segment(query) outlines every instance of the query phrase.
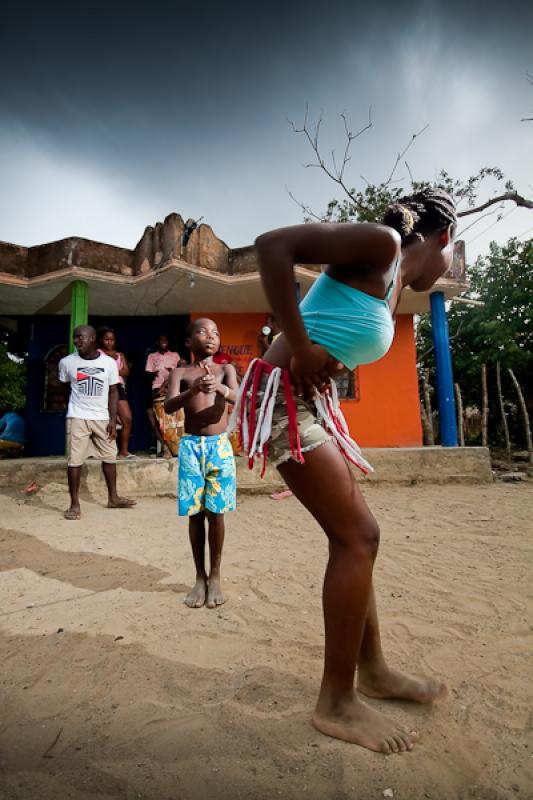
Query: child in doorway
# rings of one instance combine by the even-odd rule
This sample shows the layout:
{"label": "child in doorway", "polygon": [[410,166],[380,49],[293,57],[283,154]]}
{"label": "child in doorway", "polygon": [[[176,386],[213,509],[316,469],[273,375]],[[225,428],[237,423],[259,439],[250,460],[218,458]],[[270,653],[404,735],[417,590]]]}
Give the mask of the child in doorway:
{"label": "child in doorway", "polygon": [[[196,570],[196,583],[184,602],[191,608],[199,608],[206,604],[209,609],[226,602],[221,588],[220,569],[224,537],[224,514],[236,508],[236,488],[235,465],[231,444],[226,433],[228,419],[227,404],[235,402],[238,386],[235,368],[230,364],[215,364],[213,358],[220,348],[220,336],[216,325],[212,320],[203,318],[189,324],[186,333],[186,345],[190,348],[194,361],[188,366],[175,368],[170,375],[165,411],[170,414],[183,407],[185,414],[185,431],[180,441],[178,457],[178,515],[189,517],[189,533]],[[210,561],[210,570],[207,576],[205,561],[206,519],[207,517]]]}

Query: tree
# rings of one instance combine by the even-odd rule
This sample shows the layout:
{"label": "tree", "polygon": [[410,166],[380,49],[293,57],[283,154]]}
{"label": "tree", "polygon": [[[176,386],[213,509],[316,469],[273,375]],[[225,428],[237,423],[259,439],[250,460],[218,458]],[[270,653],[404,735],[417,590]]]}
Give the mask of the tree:
{"label": "tree", "polygon": [[8,410],[17,411],[25,407],[26,400],[25,393],[26,371],[26,366],[22,359],[13,356],[9,353],[5,343],[0,341],[0,412],[2,413]]}
{"label": "tree", "polygon": [[[317,168],[340,187],[345,196],[342,200],[334,199],[329,202],[325,212],[317,213],[301,202],[289,191],[290,197],[303,209],[305,222],[316,221],[322,222],[377,221],[381,220],[386,207],[403,195],[416,191],[428,185],[429,181],[414,181],[409,165],[405,159],[406,154],[428,127],[428,125],[412,135],[406,145],[397,155],[388,176],[379,183],[371,183],[361,176],[366,185],[363,189],[351,188],[347,182],[346,169],[352,159],[351,152],[352,143],[373,126],[371,108],[367,124],[355,133],[351,131],[345,114],[340,115],[344,125],[345,146],[341,161],[333,150],[329,159],[324,157],[320,142],[320,135],[323,119],[321,115],[312,131],[309,122],[309,112],[307,106],[303,124],[300,128],[288,120],[295,134],[304,136],[314,155],[314,160],[304,165],[307,168]],[[474,221],[467,226],[469,228],[487,216],[494,214],[501,219],[503,203],[510,201],[521,207],[533,209],[533,202],[518,193],[513,184],[498,167],[482,167],[478,172],[465,180],[454,179],[446,170],[441,170],[432,183],[448,191],[456,199],[459,218],[475,215]],[[394,184],[399,183],[395,179],[396,172],[402,161],[410,177],[410,187],[406,189]],[[491,196],[480,202],[480,194],[491,181],[496,188]]]}
{"label": "tree", "polygon": [[[489,394],[493,395],[490,405],[495,408],[495,395],[494,372],[497,362],[501,363],[504,392],[508,400],[516,404],[516,394],[507,372],[510,367],[523,389],[528,409],[533,410],[533,307],[531,301],[533,294],[533,240],[522,242],[512,237],[504,246],[491,243],[488,257],[481,257],[468,269],[470,288],[462,297],[475,299],[483,304],[474,306],[452,302],[448,314],[448,321],[452,351],[454,378],[460,385],[466,405],[481,405],[481,367],[485,362],[489,371]],[[417,341],[420,367],[433,373],[434,365],[430,315],[423,315],[417,329]],[[516,430],[519,420],[516,414]]]}
{"label": "tree", "polygon": [[[477,307],[454,303],[448,315],[454,361],[455,378],[460,385],[466,405],[480,405],[481,391],[481,364],[486,363],[490,368],[500,361],[508,382],[507,368],[511,368],[524,388],[529,409],[533,406],[533,325],[531,306],[533,294],[533,257],[531,240],[522,244],[512,238],[503,248],[492,242],[489,257],[477,261],[474,267],[468,268],[471,287],[465,296],[482,301],[485,305]],[[307,108],[301,128],[289,121],[295,133],[304,137],[313,153],[314,160],[303,166],[318,169],[341,189],[344,198],[330,200],[325,211],[318,214],[289,194],[304,212],[304,222],[381,221],[386,207],[401,197],[425,187],[429,182],[414,180],[405,156],[428,126],[413,134],[405,146],[396,156],[386,178],[375,184],[360,176],[366,185],[361,189],[351,188],[346,177],[347,166],[351,161],[351,144],[373,126],[371,110],[366,124],[356,134],[351,131],[345,114],[340,114],[344,125],[345,145],[341,159],[333,151],[327,160],[323,153],[320,142],[322,115],[312,129]],[[504,202],[513,202],[518,206],[533,210],[533,202],[519,194],[499,167],[483,167],[464,181],[456,179],[444,170],[440,171],[433,183],[447,191],[456,199],[459,218],[474,217],[465,225],[459,225],[458,237],[486,217],[495,214],[497,222],[502,216]],[[430,317],[426,314],[419,323],[417,336],[419,364],[424,374],[434,374],[434,364]],[[395,176],[402,162],[409,176],[411,186],[402,186]]]}

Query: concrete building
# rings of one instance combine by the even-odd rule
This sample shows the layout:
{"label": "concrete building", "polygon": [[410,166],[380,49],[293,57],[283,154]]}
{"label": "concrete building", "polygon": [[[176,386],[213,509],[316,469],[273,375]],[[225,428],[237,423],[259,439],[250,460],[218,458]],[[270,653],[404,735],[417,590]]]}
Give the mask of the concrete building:
{"label": "concrete building", "polygon": [[[183,335],[188,321],[205,315],[213,318],[220,328],[223,346],[242,373],[258,350],[258,336],[270,312],[260,281],[253,246],[232,250],[204,224],[197,227],[172,213],[161,223],[148,227],[133,250],[74,237],[30,248],[0,242],[0,324],[20,333],[26,340],[29,353],[27,403],[28,455],[55,455],[64,451],[64,411],[57,383],[57,361],[69,351],[73,326],[88,321],[96,327],[105,323],[116,330],[118,346],[133,364],[127,390],[134,416],[131,449],[145,449],[148,435],[144,402],[144,368],[146,357],[159,333],[167,333],[173,346],[187,358]],[[439,338],[436,348],[440,378],[438,386],[444,431],[443,444],[453,444],[453,386],[446,372],[449,354],[444,303],[465,289],[464,253],[459,244],[451,271],[436,284],[431,295],[404,290],[398,311],[395,341],[386,356],[376,363],[358,368],[341,388],[343,410],[354,437],[363,447],[414,447],[422,444],[413,315],[432,310]],[[321,271],[317,265],[298,265],[294,271],[302,298]]]}

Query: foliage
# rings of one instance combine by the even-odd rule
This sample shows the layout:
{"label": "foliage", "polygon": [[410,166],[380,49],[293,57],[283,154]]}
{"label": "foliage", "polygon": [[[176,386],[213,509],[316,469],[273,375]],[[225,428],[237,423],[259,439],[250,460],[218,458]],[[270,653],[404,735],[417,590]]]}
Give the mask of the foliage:
{"label": "foliage", "polygon": [[[503,246],[491,242],[489,256],[481,257],[468,271],[470,287],[464,296],[482,302],[483,306],[473,306],[452,302],[448,315],[448,321],[452,351],[454,378],[460,385],[465,405],[481,405],[481,365],[486,362],[489,376],[489,405],[496,414],[495,380],[494,375],[496,362],[501,361],[504,394],[515,419],[515,428],[519,430],[520,425],[516,405],[516,392],[509,379],[507,368],[512,368],[523,389],[528,407],[533,409],[533,239],[522,243],[513,237]],[[433,373],[434,365],[430,314],[421,319],[417,329],[417,338],[419,366]]]}
{"label": "foliage", "polygon": [[[475,306],[453,303],[448,316],[454,362],[455,379],[460,385],[465,406],[481,406],[481,364],[486,363],[489,371],[489,404],[495,410],[494,383],[490,376],[499,360],[503,368],[504,390],[507,398],[513,398],[511,410],[517,420],[516,391],[510,384],[507,368],[513,369],[525,393],[528,407],[533,409],[533,324],[532,313],[533,283],[533,241],[522,243],[512,238],[504,247],[492,243],[488,257],[479,259],[469,270],[470,288],[465,297],[481,301],[483,305]],[[346,182],[345,169],[351,160],[350,149],[353,141],[373,126],[370,110],[368,124],[355,134],[350,131],[346,117],[342,114],[346,138],[344,154],[340,163],[332,151],[331,166],[323,154],[319,141],[322,119],[321,115],[313,133],[309,125],[308,108],[301,128],[290,122],[294,132],[305,137],[316,159],[305,166],[318,168],[342,190],[344,200],[332,199],[324,212],[317,214],[290,195],[303,209],[305,222],[382,221],[386,207],[401,197],[428,186],[429,182],[415,182],[404,156],[424,129],[413,135],[407,145],[397,156],[388,178],[375,185],[367,181],[363,189],[350,188]],[[459,226],[458,237],[487,216],[494,215],[496,222],[502,218],[503,203],[510,201],[521,207],[533,209],[533,203],[517,193],[513,184],[498,167],[483,167],[464,181],[455,178],[442,169],[431,183],[443,189],[455,198],[460,219],[473,215],[473,221]],[[430,315],[425,315],[418,325],[417,334],[419,369],[430,372],[430,379],[434,385],[434,365]],[[395,172],[402,161],[408,171],[410,180],[403,183],[395,178]],[[479,200],[483,191],[485,199]]]}
{"label": "foliage", "polygon": [[23,409],[26,402],[25,393],[26,371],[26,366],[23,360],[19,359],[15,360],[9,353],[6,344],[0,341],[0,412],[3,413],[8,410],[15,411]]}
{"label": "foliage", "polygon": [[[386,207],[404,195],[418,191],[431,184],[427,181],[412,181],[408,187],[393,186],[388,180],[378,184],[367,184],[363,190],[348,189],[350,197],[341,201],[334,199],[329,202],[325,213],[318,215],[312,213],[309,209],[305,209],[304,221],[309,222],[314,221],[330,222],[367,221],[374,222],[382,220]],[[438,186],[453,196],[459,208],[465,205],[469,208],[474,208],[478,200],[478,191],[481,184],[487,180],[504,185],[505,191],[515,191],[512,182],[506,179],[502,171],[497,167],[483,167],[474,175],[465,180],[453,179],[446,170],[441,170],[431,185]]]}

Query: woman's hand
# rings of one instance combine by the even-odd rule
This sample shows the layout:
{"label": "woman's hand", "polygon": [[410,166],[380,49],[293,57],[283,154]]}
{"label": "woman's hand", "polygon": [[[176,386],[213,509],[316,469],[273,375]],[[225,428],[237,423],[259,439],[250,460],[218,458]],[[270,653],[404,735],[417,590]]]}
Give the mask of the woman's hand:
{"label": "woman's hand", "polygon": [[311,398],[316,390],[322,393],[329,387],[330,376],[343,370],[345,366],[333,358],[325,348],[320,345],[311,343],[307,348],[291,358],[290,368],[293,384],[297,394]]}

